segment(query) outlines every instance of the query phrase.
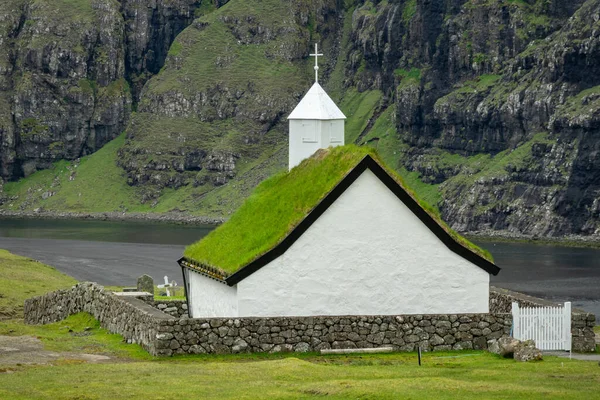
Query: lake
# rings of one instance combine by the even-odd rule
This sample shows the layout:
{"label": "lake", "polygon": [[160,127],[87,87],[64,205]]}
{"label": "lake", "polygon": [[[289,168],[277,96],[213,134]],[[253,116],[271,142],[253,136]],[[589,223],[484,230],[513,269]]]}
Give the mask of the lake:
{"label": "lake", "polygon": [[[67,220],[0,219],[0,248],[36,259],[53,266],[79,280],[88,280],[107,285],[133,285],[137,276],[147,273],[157,280],[167,275],[180,280],[181,272],[176,260],[181,256],[185,246],[196,241],[211,231],[213,226],[196,226],[146,222],[122,222]],[[600,250],[596,249],[515,243],[479,242],[494,255],[496,264],[503,269],[498,276],[491,278],[491,284],[555,301],[572,301],[574,305],[600,316]]]}

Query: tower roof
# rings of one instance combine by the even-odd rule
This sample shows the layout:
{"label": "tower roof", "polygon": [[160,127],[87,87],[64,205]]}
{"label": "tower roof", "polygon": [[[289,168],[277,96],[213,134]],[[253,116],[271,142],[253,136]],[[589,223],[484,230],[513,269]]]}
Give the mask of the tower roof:
{"label": "tower roof", "polygon": [[333,120],[346,119],[346,117],[324,90],[316,81],[314,84],[289,116],[288,119],[326,120]]}

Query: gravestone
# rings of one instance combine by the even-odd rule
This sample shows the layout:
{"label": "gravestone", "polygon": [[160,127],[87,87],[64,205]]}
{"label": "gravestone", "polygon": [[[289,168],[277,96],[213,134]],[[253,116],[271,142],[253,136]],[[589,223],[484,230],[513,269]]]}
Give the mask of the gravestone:
{"label": "gravestone", "polygon": [[153,278],[148,275],[143,275],[138,278],[137,283],[137,291],[142,292],[147,292],[153,294],[154,294],[154,283]]}

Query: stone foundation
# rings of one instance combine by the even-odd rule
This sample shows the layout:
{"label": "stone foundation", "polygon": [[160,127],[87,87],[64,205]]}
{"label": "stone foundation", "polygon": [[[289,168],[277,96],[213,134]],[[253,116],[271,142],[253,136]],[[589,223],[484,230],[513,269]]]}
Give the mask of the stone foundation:
{"label": "stone foundation", "polygon": [[188,319],[161,321],[156,346],[158,355],[193,353],[285,352],[305,352],[326,349],[392,347],[398,351],[412,351],[419,347],[425,351],[443,350],[486,349],[488,340],[508,335],[512,321],[510,314],[499,315],[477,314],[464,315],[363,316],[317,317],[244,318],[232,319]]}
{"label": "stone foundation", "polygon": [[[488,340],[510,335],[512,317],[510,313],[443,315],[361,316],[317,317],[233,318],[188,319],[185,301],[155,302],[151,305],[138,299],[122,298],[104,290],[100,285],[83,283],[68,289],[50,293],[26,301],[24,310],[26,323],[41,324],[59,321],[72,314],[84,311],[90,313],[109,331],[120,334],[130,343],[140,343],[150,354],[168,356],[175,354],[306,351],[334,348],[358,348],[391,347],[399,351],[412,351],[419,347],[425,351],[471,349],[486,349]],[[590,351],[594,349],[594,315],[573,313],[573,350]]]}

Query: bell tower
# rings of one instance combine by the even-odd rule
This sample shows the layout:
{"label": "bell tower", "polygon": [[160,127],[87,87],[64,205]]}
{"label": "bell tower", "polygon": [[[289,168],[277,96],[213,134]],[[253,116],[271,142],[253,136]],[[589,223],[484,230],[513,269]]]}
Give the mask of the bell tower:
{"label": "bell tower", "polygon": [[289,171],[303,160],[311,156],[319,149],[344,145],[344,121],[346,117],[318,83],[318,58],[324,54],[319,54],[317,44],[315,44],[315,53],[310,55],[315,57],[315,82],[309,90],[289,116]]}

